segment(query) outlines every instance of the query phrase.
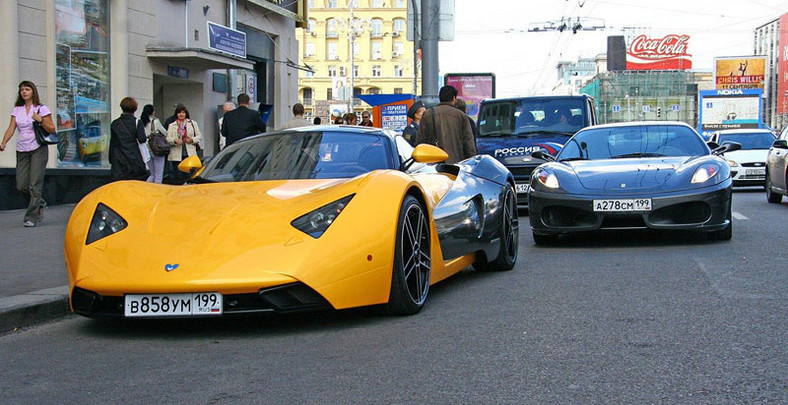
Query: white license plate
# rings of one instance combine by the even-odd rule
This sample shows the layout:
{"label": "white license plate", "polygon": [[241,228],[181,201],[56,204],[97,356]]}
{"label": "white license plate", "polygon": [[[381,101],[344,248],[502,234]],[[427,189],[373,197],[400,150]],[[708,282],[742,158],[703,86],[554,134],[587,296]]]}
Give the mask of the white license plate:
{"label": "white license plate", "polygon": [[517,194],[528,193],[530,189],[530,184],[516,184],[516,192]]}
{"label": "white license plate", "polygon": [[765,175],[765,168],[759,168],[757,169],[746,169],[745,175]]}
{"label": "white license plate", "polygon": [[620,212],[643,211],[651,211],[652,207],[652,200],[649,198],[642,198],[640,199],[613,199],[593,200],[593,211],[598,212]]}
{"label": "white license plate", "polygon": [[221,315],[223,307],[222,304],[222,294],[215,292],[199,293],[159,294],[143,294],[125,295],[124,313],[126,317],[151,317],[174,316],[190,316]]}

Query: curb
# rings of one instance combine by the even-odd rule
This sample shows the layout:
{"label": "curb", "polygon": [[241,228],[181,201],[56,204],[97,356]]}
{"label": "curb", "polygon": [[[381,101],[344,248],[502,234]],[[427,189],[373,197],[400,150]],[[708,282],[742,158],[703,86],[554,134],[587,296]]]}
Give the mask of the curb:
{"label": "curb", "polygon": [[5,298],[0,298],[0,334],[9,331],[69,315],[70,311],[68,303],[68,286],[62,286]]}

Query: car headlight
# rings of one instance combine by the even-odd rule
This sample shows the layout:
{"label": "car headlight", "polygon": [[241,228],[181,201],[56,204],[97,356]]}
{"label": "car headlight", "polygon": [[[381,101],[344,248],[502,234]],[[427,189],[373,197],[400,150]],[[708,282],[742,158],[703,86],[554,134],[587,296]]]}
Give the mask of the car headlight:
{"label": "car headlight", "polygon": [[336,219],[355,194],[352,194],[343,198],[323,206],[312,211],[297,218],[291,222],[292,226],[316,239],[320,237]]}
{"label": "car headlight", "polygon": [[86,244],[90,244],[96,241],[120,231],[126,228],[128,224],[121,216],[105,205],[100,202],[97,206],[90,224]]}
{"label": "car headlight", "polygon": [[725,160],[731,168],[739,166],[737,162],[734,161],[729,159],[725,159]]}
{"label": "car headlight", "polygon": [[546,170],[542,169],[538,169],[536,173],[534,174],[537,181],[546,187],[551,189],[555,189],[559,188],[559,184],[557,176],[553,172]]}
{"label": "car headlight", "polygon": [[719,166],[712,164],[704,164],[697,168],[691,179],[691,183],[704,183],[710,179],[715,177],[719,174],[720,170]]}

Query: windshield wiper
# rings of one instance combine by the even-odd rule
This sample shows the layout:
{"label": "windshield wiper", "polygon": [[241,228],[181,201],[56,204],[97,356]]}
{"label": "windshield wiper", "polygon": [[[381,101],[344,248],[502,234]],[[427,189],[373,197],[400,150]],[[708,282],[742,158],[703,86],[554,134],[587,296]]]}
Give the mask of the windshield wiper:
{"label": "windshield wiper", "polygon": [[196,176],[187,180],[188,183],[202,184],[209,183],[216,183],[216,181],[204,178],[200,176]]}
{"label": "windshield wiper", "polygon": [[588,158],[584,157],[568,157],[570,158],[565,158],[558,160],[561,162],[575,161],[584,160],[589,160]]}
{"label": "windshield wiper", "polygon": [[522,135],[527,136],[531,136],[535,135],[538,136],[551,135],[555,134],[562,135],[570,137],[574,135],[574,132],[565,131],[549,130],[539,129],[536,129],[523,132],[519,132],[515,133],[516,136],[520,136]]}
{"label": "windshield wiper", "polygon": [[512,136],[512,133],[507,131],[493,131],[491,132],[486,133],[482,134],[479,134],[479,137],[505,137]]}
{"label": "windshield wiper", "polygon": [[612,159],[623,158],[644,157],[660,157],[665,156],[665,155],[658,153],[650,153],[636,152],[634,153],[622,154],[609,157]]}

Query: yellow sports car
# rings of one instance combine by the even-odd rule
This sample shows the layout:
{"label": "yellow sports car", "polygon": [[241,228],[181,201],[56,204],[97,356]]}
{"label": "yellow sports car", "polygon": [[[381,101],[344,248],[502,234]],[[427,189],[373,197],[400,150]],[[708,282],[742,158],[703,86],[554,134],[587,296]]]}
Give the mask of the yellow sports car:
{"label": "yellow sports car", "polygon": [[65,254],[70,286],[70,305],[75,313],[95,318],[211,316],[271,311],[283,312],[378,305],[391,314],[413,314],[420,310],[426,301],[430,286],[471,265],[480,270],[510,270],[518,256],[518,226],[513,177],[501,163],[482,154],[454,165],[444,164],[447,154],[433,145],[420,145],[414,149],[399,135],[376,128],[341,126],[312,126],[247,138],[227,147],[203,167],[196,156],[183,161],[178,169],[194,173],[186,186],[168,186],[135,181],[116,182],[102,187],[87,195],[74,209],[65,234]]}

